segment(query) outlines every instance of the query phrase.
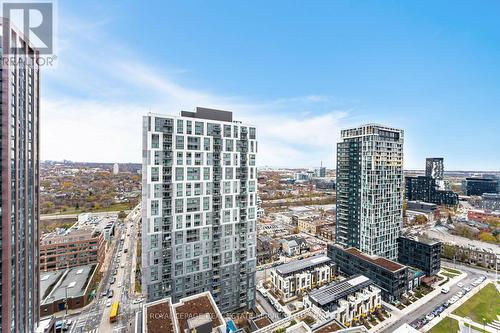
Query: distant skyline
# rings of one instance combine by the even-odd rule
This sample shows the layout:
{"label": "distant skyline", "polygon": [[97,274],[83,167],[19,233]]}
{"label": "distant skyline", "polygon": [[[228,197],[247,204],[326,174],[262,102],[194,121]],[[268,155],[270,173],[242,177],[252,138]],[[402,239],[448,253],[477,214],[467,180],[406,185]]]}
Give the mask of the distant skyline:
{"label": "distant skyline", "polygon": [[318,1],[312,3],[283,1],[221,2],[186,1],[150,2],[128,1],[104,2],[92,0],[84,2],[58,2],[58,67],[42,71],[41,132],[41,158],[45,160],[64,160],[119,163],[141,162],[141,118],[149,112],[177,115],[180,111],[202,106],[233,111],[235,119],[252,123],[259,127],[259,166],[304,167],[326,166],[334,168],[336,146],[342,129],[366,123],[377,123],[403,129],[405,133],[405,169],[425,169],[425,157],[443,157],[445,170],[500,171],[500,93],[500,25],[497,18],[500,2],[465,3],[449,1],[434,2]]}

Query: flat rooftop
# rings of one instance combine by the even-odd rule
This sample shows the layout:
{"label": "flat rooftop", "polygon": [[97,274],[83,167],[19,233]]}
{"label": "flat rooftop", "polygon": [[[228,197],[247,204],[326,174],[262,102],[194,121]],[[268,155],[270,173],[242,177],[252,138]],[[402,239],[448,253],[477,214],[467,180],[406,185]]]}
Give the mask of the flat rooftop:
{"label": "flat rooftop", "polygon": [[345,297],[358,291],[373,284],[371,280],[365,276],[361,275],[356,275],[350,278],[339,282],[335,282],[320,288],[309,293],[309,298],[320,306],[324,306]]}
{"label": "flat rooftop", "polygon": [[363,260],[379,266],[385,269],[394,272],[404,268],[406,267],[394,261],[392,261],[388,259],[376,256],[370,256],[362,252],[355,248],[349,248],[345,250],[345,251]]}
{"label": "flat rooftop", "polygon": [[64,272],[56,283],[51,286],[51,290],[45,290],[45,293],[49,294],[42,300],[42,304],[52,303],[52,302],[66,298],[66,294],[70,298],[78,297],[84,295],[86,289],[93,273],[96,265],[92,264],[92,265],[79,266],[64,270]]}
{"label": "flat rooftop", "polygon": [[331,260],[328,256],[324,255],[317,255],[305,259],[297,260],[275,267],[278,274],[284,275],[314,267],[318,265],[327,264],[331,262]]}
{"label": "flat rooftop", "polygon": [[46,272],[40,272],[40,299],[43,303],[43,301],[49,294],[52,290],[56,283],[61,277],[65,272],[64,268],[63,270],[50,271]]}
{"label": "flat rooftop", "polygon": [[416,242],[417,242],[429,245],[435,245],[441,243],[441,242],[431,239],[427,237],[419,236],[401,236],[401,238],[404,238],[412,240]]}

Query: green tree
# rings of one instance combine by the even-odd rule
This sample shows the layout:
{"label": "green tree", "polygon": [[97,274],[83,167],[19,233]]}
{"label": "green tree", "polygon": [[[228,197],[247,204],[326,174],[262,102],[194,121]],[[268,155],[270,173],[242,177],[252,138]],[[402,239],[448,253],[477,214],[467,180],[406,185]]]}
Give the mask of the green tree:
{"label": "green tree", "polygon": [[453,259],[456,254],[456,249],[454,246],[446,244],[443,244],[442,255],[445,258],[449,259]]}

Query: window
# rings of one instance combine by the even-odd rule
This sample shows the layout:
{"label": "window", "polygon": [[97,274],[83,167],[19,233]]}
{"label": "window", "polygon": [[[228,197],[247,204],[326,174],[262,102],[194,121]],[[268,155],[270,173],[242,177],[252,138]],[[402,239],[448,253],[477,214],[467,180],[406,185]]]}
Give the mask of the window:
{"label": "window", "polygon": [[209,180],[210,178],[210,168],[208,167],[204,167],[203,170],[204,176],[203,174],[204,180]]}
{"label": "window", "polygon": [[187,201],[187,207],[186,205],[187,212],[192,212],[201,210],[200,209],[200,198],[188,198]]}
{"label": "window", "polygon": [[232,208],[233,206],[233,197],[230,195],[226,196],[225,197],[225,208]]}
{"label": "window", "polygon": [[202,194],[202,188],[201,183],[195,183],[194,186],[194,195],[197,195],[198,196]]}
{"label": "window", "polygon": [[175,209],[176,213],[181,213],[183,212],[184,200],[182,199],[176,199],[175,202]]}
{"label": "window", "polygon": [[190,121],[186,121],[186,134],[192,134],[192,122]]}
{"label": "window", "polygon": [[226,139],[226,151],[232,152],[233,150],[234,152],[234,140],[230,139]]}
{"label": "window", "polygon": [[227,166],[231,165],[231,154],[229,153],[224,153],[223,156],[223,162],[225,166]]}
{"label": "window", "polygon": [[231,125],[224,125],[223,130],[224,128],[224,137],[231,137]]}
{"label": "window", "polygon": [[180,181],[184,180],[184,168],[180,167],[176,167],[178,168],[175,168],[176,174],[176,181]]}
{"label": "window", "polygon": [[209,151],[210,149],[210,138],[204,138],[204,149],[205,151]]}
{"label": "window", "polygon": [[200,122],[195,122],[195,135],[203,135],[203,131],[204,123]]}
{"label": "window", "polygon": [[233,179],[233,168],[231,167],[226,167],[225,170],[225,177],[226,181],[228,179]]}
{"label": "window", "polygon": [[183,120],[177,120],[177,133],[179,134],[183,134]]}
{"label": "window", "polygon": [[201,138],[197,137],[188,136],[188,145],[187,149],[190,150],[200,150],[200,139]]}
{"label": "window", "polygon": [[180,183],[176,184],[176,196],[181,197],[183,196],[183,183]]}
{"label": "window", "polygon": [[157,134],[152,134],[151,141],[151,145],[152,149],[159,148],[159,135]]}
{"label": "window", "polygon": [[188,181],[193,180],[200,180],[200,168],[194,167],[188,167],[187,170],[187,179]]}
{"label": "window", "polygon": [[157,167],[152,167],[151,170],[151,182],[154,182],[159,181],[159,168]]}
{"label": "window", "polygon": [[198,166],[203,164],[203,153],[195,153],[195,165],[197,165]]}
{"label": "window", "polygon": [[252,139],[256,139],[256,129],[251,127],[249,129],[249,138]]}
{"label": "window", "polygon": [[184,149],[184,137],[182,136],[176,136],[176,149]]}

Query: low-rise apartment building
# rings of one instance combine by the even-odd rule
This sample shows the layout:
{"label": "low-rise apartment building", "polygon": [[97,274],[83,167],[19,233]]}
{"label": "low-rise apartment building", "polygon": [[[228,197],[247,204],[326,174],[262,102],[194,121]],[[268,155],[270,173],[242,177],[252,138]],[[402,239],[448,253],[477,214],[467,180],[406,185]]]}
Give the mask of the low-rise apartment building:
{"label": "low-rise apartment building", "polygon": [[325,225],[321,227],[320,226],[317,236],[323,239],[330,241],[335,241],[335,230],[336,230],[334,225]]}
{"label": "low-rise apartment building", "polygon": [[320,231],[321,227],[333,224],[334,220],[330,217],[330,218],[308,216],[306,217],[302,217],[298,219],[298,229],[300,232],[304,232],[314,236],[318,235],[319,231]]}
{"label": "low-rise apartment building", "polygon": [[327,256],[323,255],[317,255],[312,257],[295,261],[275,267],[270,271],[272,287],[274,291],[281,299],[286,300],[310,290],[324,285],[332,281],[336,272],[335,266]]}
{"label": "low-rise apartment building", "polygon": [[500,211],[495,211],[489,212],[482,210],[469,210],[467,213],[467,219],[471,221],[481,222],[485,222],[489,220],[500,220]]}
{"label": "low-rise apartment building", "polygon": [[56,270],[85,265],[94,264],[100,264],[103,262],[105,253],[105,243],[103,233],[93,227],[87,226],[80,227],[78,223],[67,230],[54,232],[44,235],[40,242],[40,271],[47,271]]}
{"label": "low-rise apartment building", "polygon": [[342,281],[331,283],[317,290],[312,291],[304,300],[305,307],[314,307],[326,313],[327,318],[333,318],[348,327],[362,318],[366,317],[370,313],[372,313],[381,307],[381,290],[375,286],[372,280],[363,275],[356,275]]}
{"label": "low-rise apartment building", "polygon": [[437,241],[422,237],[413,237],[398,237],[398,262],[405,265],[411,266],[423,271],[428,276],[436,275],[440,271],[441,263],[441,252],[442,242]]}
{"label": "low-rise apartment building", "polygon": [[402,295],[410,288],[414,288],[420,284],[419,277],[412,273],[407,266],[398,263],[379,256],[371,256],[364,253],[355,248],[344,248],[336,244],[329,244],[327,250],[328,256],[336,265],[338,272],[343,273],[349,276],[363,274],[373,281],[381,290],[382,298],[387,301],[399,300]]}

